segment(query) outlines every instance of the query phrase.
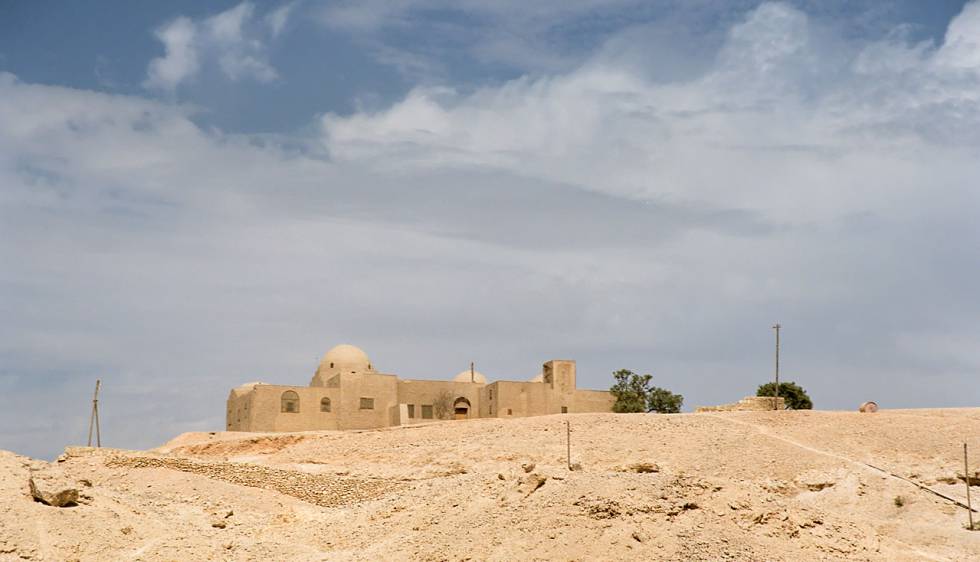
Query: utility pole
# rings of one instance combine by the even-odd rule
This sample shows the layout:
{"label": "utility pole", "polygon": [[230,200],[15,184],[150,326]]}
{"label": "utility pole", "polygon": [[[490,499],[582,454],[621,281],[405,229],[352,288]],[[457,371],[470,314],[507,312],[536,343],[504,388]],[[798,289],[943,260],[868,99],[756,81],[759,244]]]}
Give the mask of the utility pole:
{"label": "utility pole", "polygon": [[96,439],[97,447],[101,448],[101,443],[98,408],[98,396],[100,388],[100,380],[97,379],[92,404],[92,410],[90,418],[90,423],[87,446],[92,447],[92,431],[94,426],[96,434]]}
{"label": "utility pole", "polygon": [[771,327],[775,330],[775,390],[774,409],[778,409],[779,389],[780,350],[780,333],[781,325],[777,323]]}

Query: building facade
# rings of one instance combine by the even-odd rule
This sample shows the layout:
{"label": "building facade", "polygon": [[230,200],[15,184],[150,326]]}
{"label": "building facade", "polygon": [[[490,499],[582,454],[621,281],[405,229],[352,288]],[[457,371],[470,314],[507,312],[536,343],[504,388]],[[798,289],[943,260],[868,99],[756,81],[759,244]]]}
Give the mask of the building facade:
{"label": "building facade", "polygon": [[488,383],[485,377],[472,369],[462,372],[451,380],[408,380],[376,371],[367,355],[359,348],[349,345],[338,345],[325,354],[308,386],[285,386],[256,382],[239,386],[231,391],[227,403],[226,429],[231,431],[277,432],[319,430],[362,429],[430,422],[442,419],[463,419],[497,417],[522,417],[561,413],[610,412],[615,399],[606,391],[579,390],[576,385],[576,364],[570,360],[552,360],[544,363],[541,373],[528,381],[499,381]]}

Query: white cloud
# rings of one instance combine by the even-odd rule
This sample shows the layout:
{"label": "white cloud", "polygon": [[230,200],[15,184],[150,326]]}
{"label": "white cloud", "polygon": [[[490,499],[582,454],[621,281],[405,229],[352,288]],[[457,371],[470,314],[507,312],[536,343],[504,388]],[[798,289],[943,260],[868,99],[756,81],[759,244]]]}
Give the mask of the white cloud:
{"label": "white cloud", "polygon": [[269,12],[265,17],[265,21],[270,28],[273,37],[277,37],[284,29],[296,5],[295,2],[291,2]]}
{"label": "white cloud", "polygon": [[[372,115],[326,116],[323,121],[327,148],[337,160],[377,162],[397,170],[450,165],[484,167],[632,198],[686,204],[709,204],[757,210],[776,220],[799,224],[867,211],[902,212],[909,201],[929,202],[928,185],[939,179],[956,185],[975,171],[972,156],[946,147],[978,140],[969,130],[980,125],[977,112],[962,113],[963,104],[975,104],[978,81],[973,77],[943,70],[935,61],[945,57],[949,44],[925,51],[920,45],[850,46],[809,23],[805,14],[783,4],[764,4],[731,29],[713,68],[687,81],[663,83],[599,57],[566,74],[523,78],[463,95],[447,89],[417,89],[391,108]],[[964,166],[936,170],[924,164],[930,158],[957,158]],[[973,3],[950,26],[953,30],[972,14]],[[868,83],[867,72],[875,72],[874,83]],[[900,58],[902,67],[888,66]]]}
{"label": "white cloud", "polygon": [[[98,374],[103,377],[113,446],[152,446],[193,421],[219,428],[227,389],[248,379],[304,384],[323,350],[342,340],[365,346],[380,367],[408,377],[450,376],[474,360],[493,378],[524,376],[550,356],[577,358],[582,386],[603,387],[617,367],[654,372],[659,384],[686,395],[688,405],[732,401],[769,375],[772,321],[783,322],[785,373],[808,389],[819,407],[851,408],[867,398],[891,406],[976,404],[968,334],[979,334],[976,177],[980,172],[976,75],[942,61],[956,45],[958,61],[971,57],[965,42],[910,44],[899,33],[871,45],[844,39],[785,5],[765,5],[729,28],[714,58],[698,72],[658,79],[658,68],[643,67],[647,45],[636,31],[569,72],[535,75],[475,91],[420,88],[384,111],[323,119],[325,158],[313,148],[301,151],[199,128],[180,107],[144,99],[30,84],[0,73],[0,264],[0,314],[0,390],[22,398],[0,412],[0,427],[18,427],[32,403],[47,408],[53,422],[27,436],[0,432],[0,448],[47,454],[82,435],[85,425],[61,414]],[[248,37],[247,13],[223,21],[222,37]]]}
{"label": "white cloud", "polygon": [[165,53],[163,57],[153,59],[150,63],[147,72],[147,78],[143,85],[148,88],[173,91],[180,83],[196,74],[199,68],[199,63],[197,47],[194,43],[197,34],[194,23],[187,17],[179,17],[156,31],[156,36],[164,45]]}
{"label": "white cloud", "polygon": [[961,14],[951,22],[946,33],[944,43],[938,57],[941,63],[951,66],[980,72],[980,3],[974,1],[965,5]]}
{"label": "white cloud", "polygon": [[254,6],[248,2],[243,2],[235,7],[197,22],[185,17],[180,17],[159,29],[155,34],[164,45],[165,55],[154,59],[149,64],[144,87],[173,93],[183,83],[194,78],[206,63],[214,61],[229,80],[236,81],[251,79],[261,82],[271,82],[279,76],[268,60],[267,49],[268,41],[277,37],[285,25],[293,4],[285,5],[267,14],[263,20],[264,26],[256,19]]}

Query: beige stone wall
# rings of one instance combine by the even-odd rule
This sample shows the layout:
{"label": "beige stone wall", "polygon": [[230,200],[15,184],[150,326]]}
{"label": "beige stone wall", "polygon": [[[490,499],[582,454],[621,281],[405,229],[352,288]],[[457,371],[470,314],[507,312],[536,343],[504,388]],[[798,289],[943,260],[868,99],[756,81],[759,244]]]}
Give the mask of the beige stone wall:
{"label": "beige stone wall", "polygon": [[[234,431],[295,431],[339,429],[339,412],[337,408],[340,397],[339,389],[332,389],[320,387],[305,387],[259,384],[239,397],[229,396],[228,407],[234,418],[228,417],[228,429]],[[299,397],[299,412],[282,412],[282,394],[287,391],[294,391]],[[331,412],[324,412],[320,410],[321,399],[325,397],[331,399]]]}
{"label": "beige stone wall", "polygon": [[585,390],[577,390],[574,395],[573,407],[570,408],[570,412],[580,413],[603,412],[611,412],[615,401],[615,397],[607,391]]}
{"label": "beige stone wall", "polygon": [[449,392],[454,403],[459,398],[464,398],[470,401],[469,419],[479,417],[481,394],[481,390],[485,385],[479,383],[430,380],[399,380],[397,384],[397,400],[399,404],[414,405],[415,418],[409,418],[401,423],[413,423],[427,421],[422,418],[421,405],[433,405],[436,397],[443,392]]}
{"label": "beige stone wall", "polygon": [[[379,374],[359,374],[343,373],[338,375],[340,378],[339,429],[362,429],[388,426],[391,418],[390,409],[398,404],[397,399],[397,377],[393,375]],[[373,409],[361,409],[361,398],[369,398],[374,400]]]}
{"label": "beige stone wall", "polygon": [[498,381],[488,386],[487,397],[487,406],[482,416],[487,417],[524,417],[549,413],[549,389],[544,383],[530,382]]}
{"label": "beige stone wall", "polygon": [[776,409],[781,410],[785,408],[785,401],[783,397],[778,398],[778,404],[775,403],[776,399],[772,397],[762,397],[752,396],[743,398],[739,402],[714,406],[703,406],[696,408],[696,412],[744,411],[763,411]]}

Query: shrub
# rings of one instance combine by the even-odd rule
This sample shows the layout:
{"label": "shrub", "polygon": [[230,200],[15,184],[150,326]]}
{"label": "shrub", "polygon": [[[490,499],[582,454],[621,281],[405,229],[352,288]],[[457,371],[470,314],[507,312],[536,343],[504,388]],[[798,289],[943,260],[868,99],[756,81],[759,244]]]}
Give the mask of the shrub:
{"label": "shrub", "polygon": [[433,402],[433,409],[436,419],[449,419],[452,417],[453,409],[453,396],[447,391],[443,391],[437,395]]}
{"label": "shrub", "polygon": [[648,374],[640,375],[626,369],[621,369],[613,373],[615,381],[609,392],[617,399],[613,406],[613,411],[619,413],[634,413],[646,411],[647,397],[652,377]]}
{"label": "shrub", "polygon": [[[779,387],[779,396],[785,399],[787,409],[801,410],[814,408],[812,402],[805,390],[794,382],[780,382]],[[756,395],[760,397],[770,397],[775,396],[775,383],[770,382],[759,386]]]}
{"label": "shrub", "polygon": [[683,402],[683,395],[675,394],[666,389],[658,387],[653,387],[648,391],[647,398],[647,412],[670,413],[679,413]]}
{"label": "shrub", "polygon": [[616,383],[610,388],[610,392],[617,399],[612,408],[614,412],[621,413],[657,412],[664,413],[675,413],[679,412],[683,402],[683,397],[662,388],[651,386],[652,374],[638,374],[626,369],[622,369],[613,373]]}

